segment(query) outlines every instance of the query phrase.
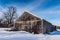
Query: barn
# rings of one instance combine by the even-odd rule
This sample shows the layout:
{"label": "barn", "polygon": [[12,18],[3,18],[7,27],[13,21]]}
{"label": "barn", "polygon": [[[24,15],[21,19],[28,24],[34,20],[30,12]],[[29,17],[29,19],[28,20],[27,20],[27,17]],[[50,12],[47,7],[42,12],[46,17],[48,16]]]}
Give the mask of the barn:
{"label": "barn", "polygon": [[45,34],[46,33],[52,32],[56,30],[56,27],[49,22],[45,20],[34,15],[28,12],[24,12],[16,21],[14,25],[16,25],[13,27],[20,31],[26,31],[32,33],[38,34],[41,33]]}

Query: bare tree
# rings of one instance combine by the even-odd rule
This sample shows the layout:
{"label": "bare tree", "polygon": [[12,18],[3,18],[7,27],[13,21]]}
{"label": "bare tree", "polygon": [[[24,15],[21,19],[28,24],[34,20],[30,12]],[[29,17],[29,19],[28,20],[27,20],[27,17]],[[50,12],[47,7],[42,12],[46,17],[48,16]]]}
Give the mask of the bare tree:
{"label": "bare tree", "polygon": [[4,18],[5,22],[8,26],[13,23],[17,16],[16,9],[15,7],[11,6],[9,7],[8,8],[7,12],[4,13]]}

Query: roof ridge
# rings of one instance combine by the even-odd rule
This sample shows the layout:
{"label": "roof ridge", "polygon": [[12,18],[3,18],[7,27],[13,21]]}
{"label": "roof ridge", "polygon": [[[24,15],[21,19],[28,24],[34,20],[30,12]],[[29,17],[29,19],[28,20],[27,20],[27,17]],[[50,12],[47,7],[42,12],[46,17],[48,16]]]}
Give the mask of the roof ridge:
{"label": "roof ridge", "polygon": [[44,18],[39,17],[38,16],[34,14],[29,11],[25,10],[23,13],[23,15],[25,11],[26,12],[33,15],[33,16],[37,16],[35,17],[43,19]]}

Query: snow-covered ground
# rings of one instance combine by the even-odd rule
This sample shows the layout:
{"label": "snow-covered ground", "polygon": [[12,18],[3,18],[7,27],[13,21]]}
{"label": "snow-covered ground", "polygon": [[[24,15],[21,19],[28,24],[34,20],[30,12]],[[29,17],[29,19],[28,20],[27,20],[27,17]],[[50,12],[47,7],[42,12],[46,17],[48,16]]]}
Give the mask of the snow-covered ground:
{"label": "snow-covered ground", "polygon": [[[15,32],[3,31],[8,28],[0,28],[0,40],[60,40],[60,30],[55,31],[49,34],[34,34],[32,33],[33,34],[23,31],[19,31]],[[1,32],[1,30],[2,30],[2,31]]]}

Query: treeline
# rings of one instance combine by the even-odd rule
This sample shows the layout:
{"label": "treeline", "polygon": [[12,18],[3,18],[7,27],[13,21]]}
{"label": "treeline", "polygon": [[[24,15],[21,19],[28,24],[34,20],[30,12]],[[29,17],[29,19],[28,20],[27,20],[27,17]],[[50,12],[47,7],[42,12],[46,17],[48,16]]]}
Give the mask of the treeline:
{"label": "treeline", "polygon": [[56,26],[57,29],[60,29],[60,26]]}

